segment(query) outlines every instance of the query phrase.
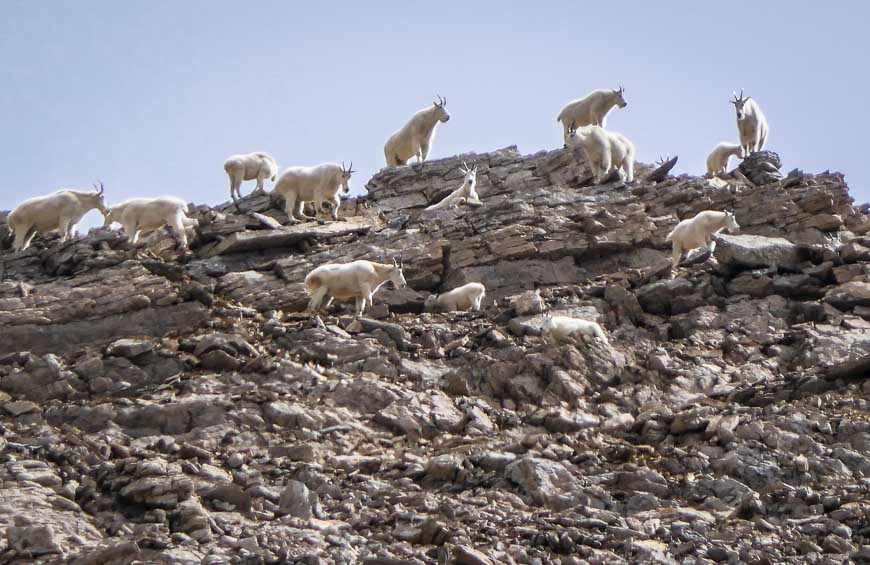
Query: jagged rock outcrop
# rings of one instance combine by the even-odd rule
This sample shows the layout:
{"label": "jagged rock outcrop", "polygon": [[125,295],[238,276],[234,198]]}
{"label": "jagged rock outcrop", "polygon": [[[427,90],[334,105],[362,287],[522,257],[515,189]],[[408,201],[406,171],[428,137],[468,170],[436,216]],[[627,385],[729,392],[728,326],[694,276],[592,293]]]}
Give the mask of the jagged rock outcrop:
{"label": "jagged rock outcrop", "polygon": [[[65,244],[38,235],[33,248],[14,254],[0,225],[0,561],[12,563],[345,563],[834,562],[870,560],[870,402],[870,218],[865,207],[854,207],[841,174],[779,173],[779,157],[767,151],[746,159],[729,180],[674,176],[639,165],[636,183],[595,186],[581,156],[563,149],[526,156],[508,148],[382,171],[368,182],[368,196],[343,202],[339,223],[290,225],[271,195],[255,193],[234,204],[194,209],[199,226],[189,252],[178,252],[167,233],[155,232],[136,248],[119,235],[102,229]],[[329,316],[308,317],[303,279],[310,269],[326,261],[387,260],[397,254],[404,258],[409,289],[382,288],[365,318],[353,319],[350,305],[335,304]],[[677,222],[704,209],[733,209],[742,230],[719,237],[713,257],[695,253],[673,277],[666,235]],[[596,321],[609,332],[609,342],[554,343],[540,333],[545,309]],[[426,296],[471,281],[487,285],[487,303],[479,313],[421,313]],[[424,207],[461,183],[461,162],[477,163],[481,205],[423,214]]]}

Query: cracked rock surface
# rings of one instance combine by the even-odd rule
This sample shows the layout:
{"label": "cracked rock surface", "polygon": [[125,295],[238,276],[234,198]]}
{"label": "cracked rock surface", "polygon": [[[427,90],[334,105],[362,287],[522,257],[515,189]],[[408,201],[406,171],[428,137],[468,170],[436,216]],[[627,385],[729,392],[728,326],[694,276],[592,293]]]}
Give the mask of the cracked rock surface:
{"label": "cracked rock surface", "polygon": [[[836,563],[870,561],[870,214],[853,203],[841,174],[779,173],[779,157],[767,151],[743,162],[733,178],[708,180],[686,175],[646,181],[651,168],[639,164],[636,183],[594,186],[582,157],[565,149],[522,156],[513,147],[382,171],[369,180],[367,197],[343,201],[339,222],[289,225],[273,195],[255,192],[235,204],[195,207],[198,230],[185,253],[160,229],[131,246],[123,235],[99,229],[67,243],[39,234],[30,249],[14,254],[0,218],[0,563],[174,563],[434,564],[679,562]],[[402,254],[408,289],[381,288],[364,318],[353,319],[353,304],[336,303],[327,315],[308,317],[303,278],[324,261],[387,260]],[[694,254],[672,275],[666,234],[681,220],[707,208],[735,211],[740,232],[719,237],[713,256]],[[427,296],[472,281],[484,282],[488,296],[480,313],[422,313]],[[599,322],[609,339],[554,343],[540,332],[547,311]],[[422,215],[424,206],[461,183],[462,161],[478,163],[478,188],[483,205]]]}

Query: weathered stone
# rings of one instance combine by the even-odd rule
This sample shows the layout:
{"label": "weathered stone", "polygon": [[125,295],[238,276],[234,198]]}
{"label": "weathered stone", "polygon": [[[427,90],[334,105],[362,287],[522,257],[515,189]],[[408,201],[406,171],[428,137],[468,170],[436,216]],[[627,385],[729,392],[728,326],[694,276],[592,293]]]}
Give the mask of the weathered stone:
{"label": "weathered stone", "polygon": [[282,492],[278,504],[278,509],[281,514],[289,515],[296,518],[309,519],[313,516],[314,508],[318,501],[317,495],[311,492],[305,484],[299,481],[291,480]]}
{"label": "weathered stone", "polygon": [[236,232],[231,234],[210,250],[209,255],[213,256],[222,255],[274,248],[287,247],[311,239],[318,240],[368,232],[371,226],[346,222],[330,222],[323,225],[304,225],[290,226],[267,230]]}
{"label": "weathered stone", "polygon": [[775,238],[752,235],[720,235],[717,238],[715,257],[721,263],[743,268],[776,267],[794,270],[805,259],[805,255],[798,246],[783,238]]}
{"label": "weathered stone", "polygon": [[120,339],[110,344],[106,350],[106,354],[112,356],[120,356],[132,359],[138,356],[152,351],[154,347],[150,340],[127,339]]}
{"label": "weathered stone", "polygon": [[[870,275],[864,249],[869,247],[870,207],[853,203],[841,174],[793,172],[777,183],[774,155],[755,156],[729,178],[711,180],[660,173],[638,162],[635,182],[593,185],[583,153],[559,149],[523,156],[512,149],[383,169],[370,180],[368,197],[342,201],[339,223],[290,225],[280,200],[260,191],[219,207],[190,206],[198,231],[183,253],[167,230],[155,230],[135,249],[124,236],[101,229],[67,243],[40,233],[26,252],[9,253],[7,230],[0,224],[0,483],[0,561],[216,563],[225,561],[398,564],[425,562],[492,563],[844,561],[862,556],[870,434],[864,420],[870,368],[870,310],[860,292]],[[303,280],[315,266],[364,259],[389,262],[401,254],[408,288],[380,287],[364,317],[353,317],[353,300],[339,299],[317,316],[303,312],[310,299]],[[701,251],[672,273],[667,235],[678,221],[706,209],[733,210],[751,241],[739,260],[712,261]],[[420,313],[426,295],[473,281],[485,283],[488,306],[479,312]],[[560,343],[539,334],[544,311],[598,321],[610,344],[583,338]],[[460,185],[462,160],[477,164],[481,207],[462,206],[432,217],[419,209]],[[49,528],[50,554],[23,542],[34,528]],[[366,225],[366,230],[343,233],[341,225]]]}
{"label": "weathered stone", "polygon": [[842,284],[827,291],[823,301],[843,310],[848,310],[857,306],[870,307],[870,282],[852,281]]}

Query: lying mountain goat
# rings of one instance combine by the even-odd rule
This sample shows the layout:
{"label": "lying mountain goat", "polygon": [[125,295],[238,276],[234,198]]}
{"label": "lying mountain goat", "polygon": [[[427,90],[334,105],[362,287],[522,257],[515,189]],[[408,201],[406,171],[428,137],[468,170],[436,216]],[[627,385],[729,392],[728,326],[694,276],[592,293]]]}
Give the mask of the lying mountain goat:
{"label": "lying mountain goat", "polygon": [[414,114],[406,124],[389,138],[384,147],[386,162],[389,167],[405,165],[412,156],[416,156],[417,162],[421,163],[427,158],[435,128],[438,122],[446,123],[451,118],[446,109],[447,99],[438,96],[438,101],[434,102],[432,106],[420,110]]}
{"label": "lying mountain goat", "polygon": [[709,155],[706,162],[707,170],[707,177],[710,178],[726,173],[730,156],[734,156],[742,160],[746,155],[744,149],[741,145],[725,142],[720,142]]}
{"label": "lying mountain goat", "polygon": [[599,324],[593,321],[557,315],[556,316],[546,315],[542,329],[544,334],[549,336],[558,343],[570,342],[579,336],[599,339],[609,344],[607,337]]}
{"label": "lying mountain goat", "polygon": [[[331,213],[333,220],[338,220],[338,212],[341,202],[339,192],[342,188],[345,194],[349,193],[349,180],[353,172],[351,163],[350,167],[345,168],[343,164],[327,163],[309,167],[290,167],[283,172],[273,187],[273,191],[285,198],[285,210],[291,222],[302,221],[306,219],[316,219],[324,203],[329,203],[332,207]],[[315,202],[315,217],[310,217],[303,213],[304,202]]]}
{"label": "lying mountain goat", "polygon": [[105,215],[106,210],[103,196],[104,188],[101,182],[97,192],[89,192],[69,190],[61,190],[45,196],[34,197],[24,201],[8,214],[7,223],[15,236],[13,247],[15,251],[26,249],[37,231],[44,234],[57,229],[61,234],[61,242],[73,237],[75,227],[84,215],[92,209],[97,209]]}
{"label": "lying mountain goat", "polygon": [[566,142],[573,123],[575,128],[591,125],[605,127],[606,116],[614,105],[623,108],[628,104],[624,98],[624,90],[621,85],[618,90],[604,89],[593,91],[583,98],[571,101],[562,109],[557,118],[557,122],[562,122],[564,130],[564,138]]}
{"label": "lying mountain goat", "polygon": [[365,260],[359,260],[342,264],[326,264],[315,268],[305,277],[305,286],[311,297],[307,310],[314,313],[319,311],[324,297],[329,297],[325,306],[328,310],[334,298],[345,299],[356,298],[356,315],[361,316],[367,305],[371,306],[373,296],[386,281],[391,281],[396,288],[403,288],[407,285],[402,271],[403,265],[395,260],[393,265],[377,263]]}
{"label": "lying mountain goat", "polygon": [[744,98],[742,89],[739,97],[733,92],[734,98],[731,103],[735,105],[740,142],[744,149],[746,157],[756,151],[760,151],[764,148],[768,134],[768,125],[766,119],[757,103],[749,97]]}
{"label": "lying mountain goat", "polygon": [[475,282],[471,282],[436,296],[431,294],[424,303],[424,311],[431,311],[444,312],[455,311],[479,311],[481,307],[483,298],[485,297],[485,288],[483,284]]}
{"label": "lying mountain goat", "polygon": [[683,219],[667,236],[665,241],[672,241],[672,265],[675,270],[686,254],[692,250],[706,245],[711,254],[715,249],[715,242],[712,236],[724,229],[732,233],[740,228],[733,213],[707,210],[700,212],[690,219]]}
{"label": "lying mountain goat", "polygon": [[477,168],[476,164],[471,170],[463,161],[463,168],[461,169],[465,176],[461,186],[439,202],[424,209],[428,211],[438,210],[456,206],[463,204],[482,205],[476,190],[476,180]]}
{"label": "lying mountain goat", "polygon": [[131,243],[136,244],[142,231],[156,230],[168,224],[181,247],[188,247],[186,228],[195,225],[196,221],[186,216],[188,203],[181,199],[171,196],[162,196],[155,198],[134,198],[112,205],[105,214],[105,222],[103,227],[108,227],[117,222],[122,226]]}
{"label": "lying mountain goat", "polygon": [[253,152],[255,153],[232,155],[225,161],[224,168],[230,179],[231,198],[235,201],[241,197],[240,189],[242,181],[257,180],[256,190],[263,190],[264,179],[269,178],[274,182],[278,171],[277,163],[272,156],[263,152]]}
{"label": "lying mountain goat", "polygon": [[572,122],[566,140],[566,147],[580,146],[583,150],[587,161],[593,174],[595,183],[599,184],[605,181],[614,169],[621,170],[625,182],[632,182],[634,178],[635,149],[633,143],[620,133],[609,132],[598,126],[593,125],[576,128]]}

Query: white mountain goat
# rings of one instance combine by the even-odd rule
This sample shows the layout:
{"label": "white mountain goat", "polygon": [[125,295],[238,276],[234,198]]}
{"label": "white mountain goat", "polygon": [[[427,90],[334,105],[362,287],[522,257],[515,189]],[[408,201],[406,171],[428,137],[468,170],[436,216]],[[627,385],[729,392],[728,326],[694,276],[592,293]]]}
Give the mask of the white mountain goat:
{"label": "white mountain goat", "polygon": [[767,121],[758,104],[748,96],[744,98],[742,89],[739,97],[733,92],[734,98],[731,103],[735,105],[738,129],[741,143],[747,156],[764,148],[769,131]]}
{"label": "white mountain goat", "polygon": [[264,179],[269,178],[274,182],[278,171],[277,163],[271,155],[263,152],[253,152],[255,153],[232,155],[225,161],[224,168],[229,177],[231,197],[234,201],[241,197],[240,189],[242,181],[257,180],[256,190],[263,190]]}
{"label": "white mountain goat", "polygon": [[726,173],[730,157],[734,156],[741,160],[746,156],[744,148],[741,145],[727,142],[721,142],[712,150],[708,157],[706,162],[707,172],[707,177],[711,178]]}
{"label": "white mountain goat", "polygon": [[740,228],[733,213],[707,210],[700,212],[690,219],[683,219],[667,236],[665,241],[672,241],[672,265],[675,270],[686,254],[694,249],[706,246],[711,254],[715,249],[715,242],[712,236],[725,228],[731,234]]}
{"label": "white mountain goat", "polygon": [[313,312],[319,311],[324,298],[329,297],[325,306],[328,310],[334,298],[343,299],[355,298],[356,302],[356,315],[361,316],[366,307],[371,305],[373,296],[386,281],[391,281],[396,288],[404,288],[406,283],[403,273],[403,264],[394,260],[393,265],[377,263],[365,260],[358,260],[343,264],[325,264],[315,268],[305,277],[305,286],[311,297],[307,310]]}
{"label": "white mountain goat", "polygon": [[75,227],[84,215],[92,209],[97,209],[105,215],[106,209],[103,197],[104,188],[101,182],[98,190],[94,192],[67,190],[60,190],[48,195],[35,197],[25,200],[9,213],[6,222],[14,234],[13,250],[18,251],[28,248],[36,232],[46,233],[56,230],[60,232],[62,242],[73,237]]}
{"label": "white mountain goat", "polygon": [[482,205],[476,190],[476,185],[477,165],[470,169],[463,161],[463,168],[461,169],[464,175],[463,184],[449,195],[437,203],[429,206],[424,210],[428,211],[439,210],[457,206],[463,204]]}
{"label": "white mountain goat", "polygon": [[606,132],[611,140],[611,144],[612,166],[622,170],[623,175],[623,180],[628,183],[633,182],[634,178],[635,150],[634,144],[625,135],[614,132]]}
{"label": "white mountain goat", "polygon": [[599,339],[609,344],[607,337],[600,325],[593,321],[557,315],[553,316],[547,314],[542,329],[544,334],[549,336],[558,343],[571,342],[579,336]]}
{"label": "white mountain goat", "polygon": [[435,127],[439,122],[446,123],[451,118],[446,109],[447,99],[438,96],[438,100],[434,102],[432,106],[422,109],[415,113],[406,124],[389,138],[384,147],[386,162],[389,167],[405,165],[412,156],[416,156],[418,163],[422,163],[427,157],[431,144]]}
{"label": "white mountain goat", "polygon": [[577,127],[592,125],[605,127],[606,116],[613,106],[624,108],[627,104],[624,97],[624,89],[621,85],[618,90],[608,89],[602,89],[593,91],[583,98],[571,101],[563,107],[557,118],[557,122],[562,122],[564,130],[564,138],[566,142],[573,123]]}
{"label": "white mountain goat", "polygon": [[[341,188],[345,194],[349,193],[349,181],[353,172],[351,163],[350,167],[345,168],[344,164],[327,163],[309,167],[290,167],[282,173],[273,187],[273,191],[285,198],[285,210],[291,222],[302,221],[309,219],[316,219],[324,203],[329,203],[332,208],[331,213],[333,220],[338,220],[338,212],[341,202],[339,192]],[[315,206],[315,216],[311,217],[303,214],[304,202],[313,202]]]}
{"label": "white mountain goat", "polygon": [[156,230],[164,226],[169,226],[181,247],[188,247],[188,241],[186,229],[195,225],[196,221],[187,216],[188,203],[180,198],[169,196],[163,196],[154,198],[132,198],[110,206],[105,215],[104,227],[108,227],[117,222],[122,226],[131,243],[136,244],[142,231]]}
{"label": "white mountain goat", "polygon": [[593,174],[595,183],[600,184],[609,177],[613,169],[621,169],[625,182],[632,182],[634,178],[635,149],[633,143],[623,135],[613,132],[609,132],[598,126],[593,125],[576,128],[571,123],[566,141],[566,147],[580,146],[583,150],[587,161]]}
{"label": "white mountain goat", "polygon": [[451,311],[478,311],[481,309],[482,301],[485,296],[485,288],[483,284],[476,282],[471,282],[436,296],[431,294],[424,303],[424,311],[431,311],[447,312]]}

